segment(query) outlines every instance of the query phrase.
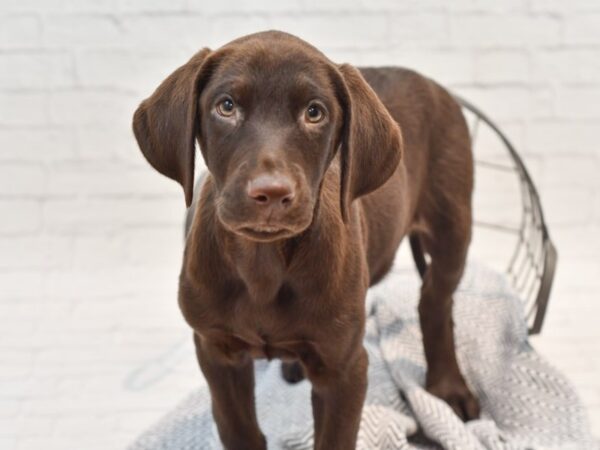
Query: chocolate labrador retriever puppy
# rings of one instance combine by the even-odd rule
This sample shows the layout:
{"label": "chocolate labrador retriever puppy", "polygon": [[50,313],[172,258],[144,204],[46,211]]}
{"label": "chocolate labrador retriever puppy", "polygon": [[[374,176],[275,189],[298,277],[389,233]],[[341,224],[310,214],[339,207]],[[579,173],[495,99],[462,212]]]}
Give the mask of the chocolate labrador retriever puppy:
{"label": "chocolate labrador retriever puppy", "polygon": [[[180,279],[179,304],[186,320],[193,329],[198,360],[212,393],[212,410],[222,442],[227,449],[266,449],[266,441],[255,416],[253,358],[284,359],[284,373],[289,380],[305,376],[311,381],[316,450],[354,449],[367,385],[367,356],[362,344],[365,322],[366,290],[388,272],[403,236],[409,235],[423,279],[419,310],[427,366],[426,389],[446,401],[465,421],[478,416],[478,404],[461,375],[455,355],[452,316],[452,295],[462,275],[471,233],[471,202],[473,167],[468,130],[459,106],[444,88],[415,72],[398,68],[357,68],[334,64],[315,48],[291,35],[273,31],[242,37],[215,51],[203,49],[168,77],[134,114],[133,127],[141,151],[155,169],[182,184],[188,206],[192,205],[196,139],[209,172],[197,191]],[[431,257],[428,265],[420,249]]]}

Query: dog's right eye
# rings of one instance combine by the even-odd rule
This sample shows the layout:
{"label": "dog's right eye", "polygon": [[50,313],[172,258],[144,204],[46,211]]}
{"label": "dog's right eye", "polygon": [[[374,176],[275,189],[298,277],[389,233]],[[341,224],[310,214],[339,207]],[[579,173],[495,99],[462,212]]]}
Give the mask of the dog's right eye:
{"label": "dog's right eye", "polygon": [[320,122],[324,116],[322,108],[319,105],[312,103],[307,109],[305,113],[306,118],[309,122],[314,123]]}
{"label": "dog's right eye", "polygon": [[222,116],[227,117],[228,117],[232,116],[235,112],[235,104],[231,98],[227,97],[219,102],[216,107],[217,112]]}

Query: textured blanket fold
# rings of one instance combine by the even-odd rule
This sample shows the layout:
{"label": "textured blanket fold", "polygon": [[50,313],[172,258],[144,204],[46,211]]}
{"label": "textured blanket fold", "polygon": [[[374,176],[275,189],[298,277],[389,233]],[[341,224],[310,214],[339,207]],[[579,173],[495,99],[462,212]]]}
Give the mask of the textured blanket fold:
{"label": "textured blanket fold", "polygon": [[[412,273],[392,273],[384,281],[369,291],[367,304],[369,312],[365,345],[369,355],[369,385],[359,433],[357,448],[361,450],[388,449],[595,449],[583,407],[568,381],[537,354],[528,343],[526,324],[519,299],[514,295],[503,277],[479,266],[469,266],[455,297],[453,314],[459,363],[468,383],[480,400],[482,411],[481,419],[464,424],[448,405],[424,391],[425,364],[416,306],[418,301],[419,281]],[[270,449],[312,450],[313,439],[310,386],[306,380],[292,387],[281,380],[279,362],[257,362],[256,393],[258,417]],[[210,411],[210,397],[205,387],[193,394],[155,426],[142,435],[130,448],[134,450],[222,449]]]}

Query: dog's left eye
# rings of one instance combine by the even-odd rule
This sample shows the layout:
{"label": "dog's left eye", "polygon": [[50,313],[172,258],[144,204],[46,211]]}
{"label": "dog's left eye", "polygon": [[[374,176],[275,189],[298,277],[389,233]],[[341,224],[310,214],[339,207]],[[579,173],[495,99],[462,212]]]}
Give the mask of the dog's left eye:
{"label": "dog's left eye", "polygon": [[219,102],[216,107],[217,112],[222,116],[227,117],[229,117],[233,115],[235,111],[235,104],[231,98],[227,97]]}
{"label": "dog's left eye", "polygon": [[306,120],[312,123],[316,123],[321,121],[324,117],[324,113],[322,109],[319,105],[315,104],[311,104],[306,110],[305,114]]}

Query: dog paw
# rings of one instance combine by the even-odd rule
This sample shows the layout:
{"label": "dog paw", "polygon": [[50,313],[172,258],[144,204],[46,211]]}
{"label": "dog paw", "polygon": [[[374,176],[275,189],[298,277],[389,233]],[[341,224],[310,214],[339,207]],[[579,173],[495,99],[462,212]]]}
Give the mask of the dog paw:
{"label": "dog paw", "polygon": [[284,380],[291,384],[297,383],[301,381],[305,378],[304,371],[300,363],[296,361],[297,362],[283,362],[281,366],[281,370],[282,376]]}
{"label": "dog paw", "polygon": [[454,410],[455,414],[465,422],[479,418],[480,410],[479,403],[477,399],[468,388],[463,380],[454,381],[448,380],[443,380],[434,384],[427,386],[426,390],[433,395],[444,400]]}

